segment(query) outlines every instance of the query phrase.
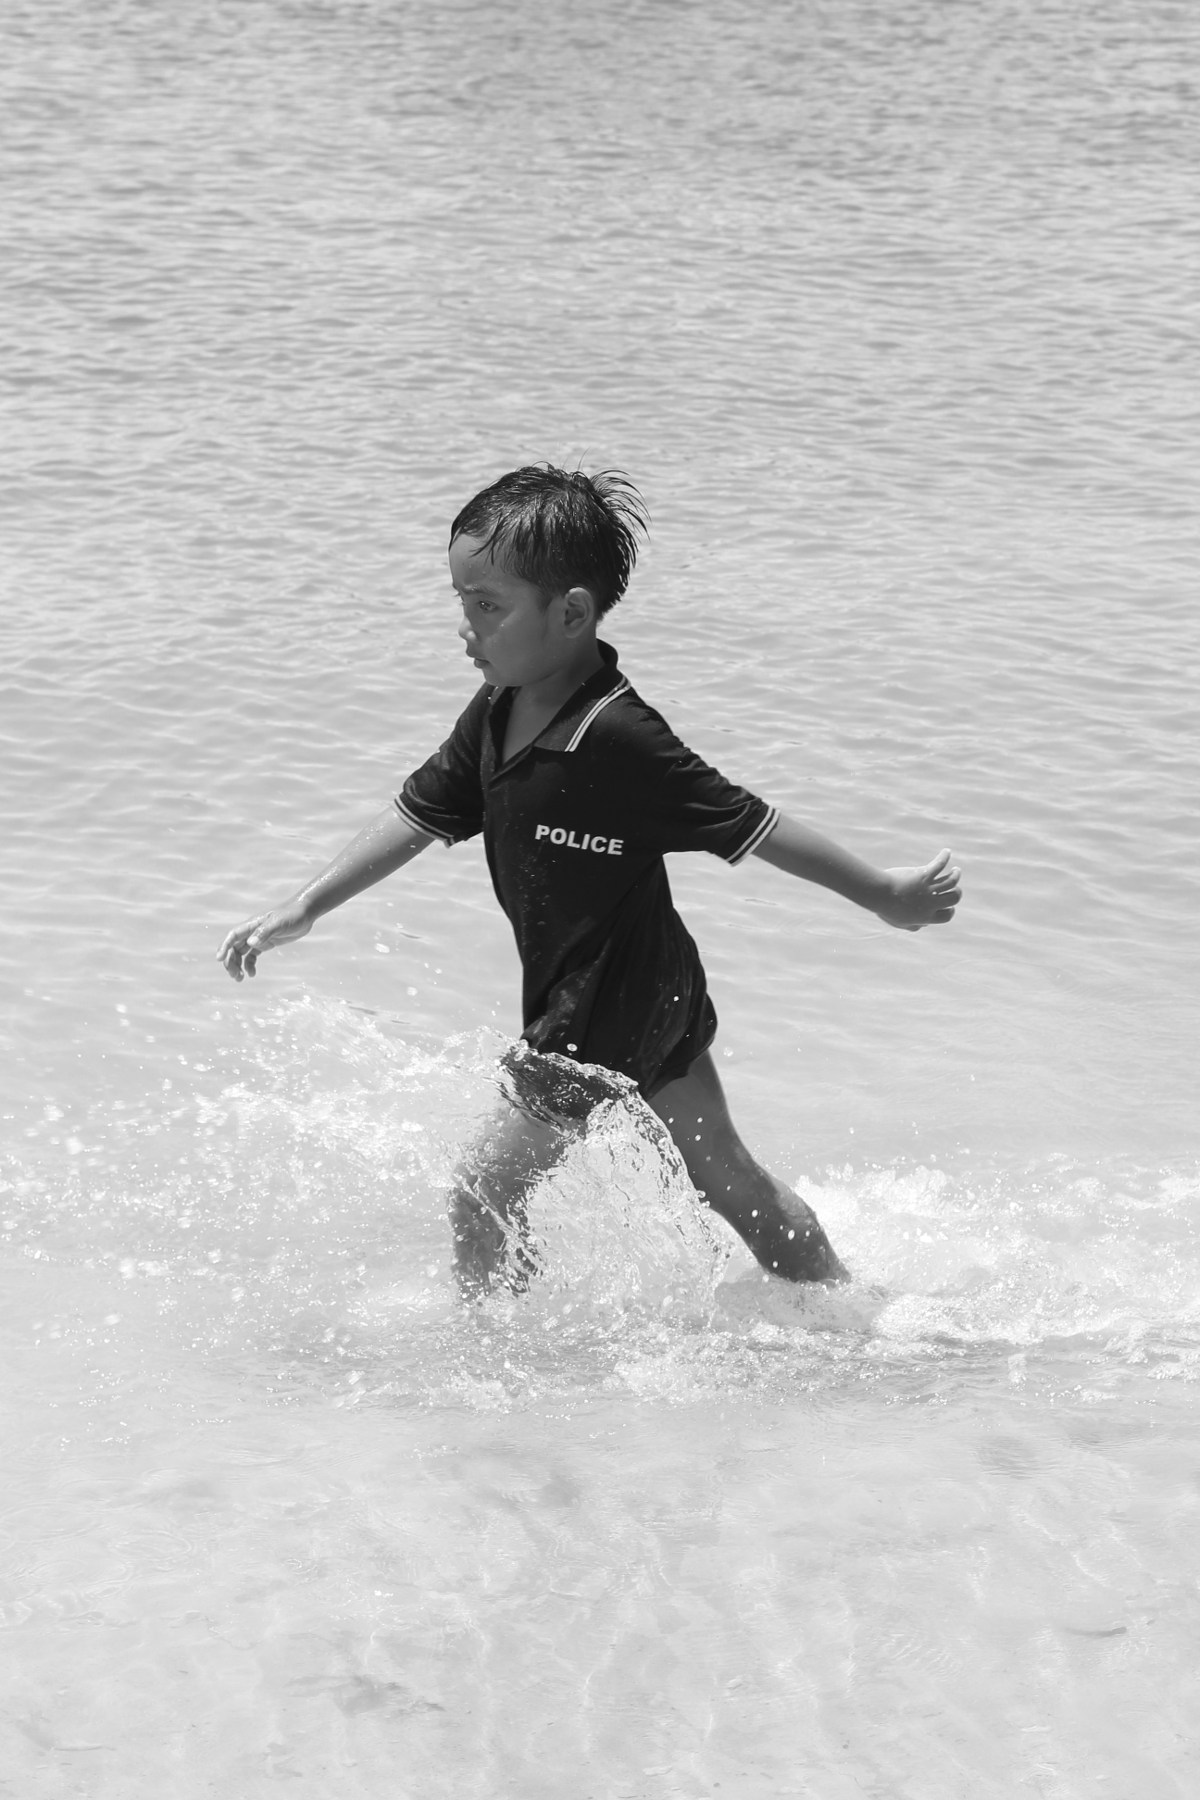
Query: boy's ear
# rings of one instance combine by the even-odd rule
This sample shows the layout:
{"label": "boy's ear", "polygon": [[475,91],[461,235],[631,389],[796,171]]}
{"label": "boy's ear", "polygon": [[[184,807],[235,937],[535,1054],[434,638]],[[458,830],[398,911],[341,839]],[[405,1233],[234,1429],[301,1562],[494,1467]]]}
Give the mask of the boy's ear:
{"label": "boy's ear", "polygon": [[576,586],[567,590],[563,596],[564,608],[563,614],[564,628],[571,635],[577,635],[596,623],[599,617],[599,611],[594,597],[588,587]]}

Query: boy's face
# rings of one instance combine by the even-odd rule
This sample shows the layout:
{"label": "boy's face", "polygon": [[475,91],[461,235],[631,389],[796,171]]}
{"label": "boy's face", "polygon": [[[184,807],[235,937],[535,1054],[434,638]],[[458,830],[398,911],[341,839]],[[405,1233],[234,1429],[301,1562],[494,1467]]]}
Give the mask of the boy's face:
{"label": "boy's face", "polygon": [[483,547],[484,539],[461,535],[454,539],[449,551],[450,577],[462,604],[463,618],[457,632],[467,646],[467,653],[486,681],[498,686],[519,687],[553,677],[570,651],[563,630],[563,598],[546,601],[540,589],[510,571],[501,555],[494,560]]}

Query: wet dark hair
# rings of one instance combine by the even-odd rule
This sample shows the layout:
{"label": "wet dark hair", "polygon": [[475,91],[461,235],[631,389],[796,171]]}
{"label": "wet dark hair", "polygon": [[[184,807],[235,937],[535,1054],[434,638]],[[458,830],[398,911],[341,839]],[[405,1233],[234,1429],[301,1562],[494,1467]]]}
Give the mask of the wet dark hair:
{"label": "wet dark hair", "polygon": [[525,466],[508,473],[475,495],[452,521],[450,544],[461,534],[482,538],[492,560],[503,554],[511,571],[549,596],[578,585],[590,590],[603,616],[623,595],[635,565],[638,537],[648,534],[648,513],[640,493],[622,472],[609,469],[590,477],[580,470],[567,471],[546,464]]}

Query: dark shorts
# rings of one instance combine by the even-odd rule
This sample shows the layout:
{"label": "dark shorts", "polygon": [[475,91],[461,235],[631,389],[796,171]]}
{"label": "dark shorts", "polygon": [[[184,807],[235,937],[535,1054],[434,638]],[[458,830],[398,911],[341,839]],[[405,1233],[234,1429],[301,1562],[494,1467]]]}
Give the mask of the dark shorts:
{"label": "dark shorts", "polygon": [[543,1053],[521,1042],[502,1055],[499,1066],[501,1090],[510,1103],[529,1118],[560,1129],[584,1124],[596,1106],[606,1100],[623,1100],[637,1092],[636,1085],[626,1076],[597,1067],[581,1065],[572,1058],[552,1052]]}
{"label": "dark shorts", "polygon": [[[692,1033],[678,1043],[650,1079],[639,1086],[629,1075],[599,1066],[582,1064],[569,1055],[540,1051],[523,1042],[513,1046],[500,1060],[500,1085],[506,1097],[519,1110],[542,1123],[558,1126],[583,1124],[601,1101],[627,1098],[636,1091],[647,1101],[668,1084],[683,1077],[712,1041],[713,1031],[709,1031],[701,1041]],[[715,1032],[715,1013],[711,1022]]]}

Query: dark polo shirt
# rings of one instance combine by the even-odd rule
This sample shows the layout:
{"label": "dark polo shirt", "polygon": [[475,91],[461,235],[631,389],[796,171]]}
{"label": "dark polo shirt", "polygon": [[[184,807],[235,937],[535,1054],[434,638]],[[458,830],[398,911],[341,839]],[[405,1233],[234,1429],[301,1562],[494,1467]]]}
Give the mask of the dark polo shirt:
{"label": "dark polo shirt", "polygon": [[495,892],[512,925],[523,968],[523,1038],[535,1048],[602,1065],[630,1076],[646,1094],[682,1074],[711,1041],[717,1025],[698,952],[673,906],[662,856],[667,852],[705,850],[736,864],[768,836],[779,816],[765,802],[731,783],[684,746],[620,674],[614,649],[600,644],[605,666],[580,687],[537,738],[506,763],[500,760],[513,689],[485,687],[475,696],[438,752],[410,777],[394,804],[409,822],[451,844],[482,833]]}

